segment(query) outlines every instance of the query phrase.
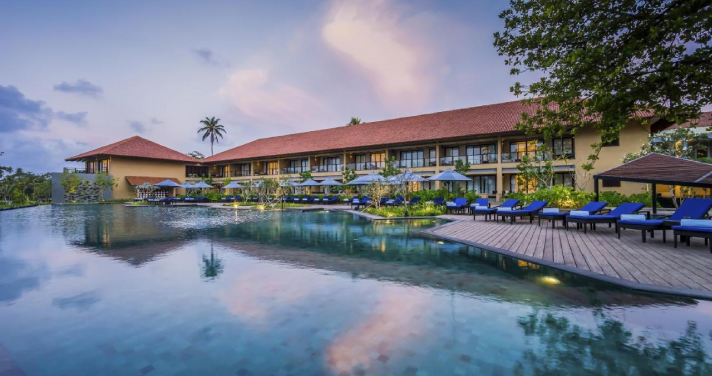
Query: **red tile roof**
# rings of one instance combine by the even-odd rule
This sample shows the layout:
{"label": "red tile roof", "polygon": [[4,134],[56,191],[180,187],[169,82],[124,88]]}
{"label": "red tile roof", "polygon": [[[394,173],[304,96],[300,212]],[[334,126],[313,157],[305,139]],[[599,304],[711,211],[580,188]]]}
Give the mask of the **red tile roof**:
{"label": "red tile roof", "polygon": [[138,136],[134,136],[78,155],[66,159],[66,161],[75,161],[96,156],[121,156],[143,158],[156,159],[196,163],[199,161],[182,153]]}
{"label": "red tile roof", "polygon": [[162,182],[166,180],[170,180],[178,184],[182,184],[179,180],[175,178],[157,177],[135,176],[125,176],[126,179],[131,186],[141,185],[145,183],[156,184]]}
{"label": "red tile roof", "polygon": [[680,185],[706,185],[712,187],[712,164],[705,163],[656,153],[652,153],[595,175],[595,177],[602,178],[624,179],[628,181],[634,181],[665,184],[672,182],[676,182]]}
{"label": "red tile roof", "polygon": [[681,124],[675,124],[668,128],[669,129],[681,128],[690,127],[702,127],[706,128],[712,126],[712,112],[703,112],[699,119],[688,122]]}
{"label": "red tile roof", "polygon": [[[516,123],[520,121],[522,112],[533,114],[535,109],[518,100],[508,102],[380,121],[266,138],[256,140],[204,159],[203,163],[293,155],[308,153],[336,151],[356,148],[390,146],[407,143],[455,139],[504,133],[516,131]],[[635,115],[649,116],[650,114],[640,112]]]}

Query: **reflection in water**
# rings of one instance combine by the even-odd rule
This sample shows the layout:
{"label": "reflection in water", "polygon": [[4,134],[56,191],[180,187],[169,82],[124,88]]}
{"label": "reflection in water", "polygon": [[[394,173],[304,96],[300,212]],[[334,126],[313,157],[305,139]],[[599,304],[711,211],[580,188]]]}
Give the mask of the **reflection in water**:
{"label": "reflection in water", "polygon": [[518,375],[694,375],[709,374],[712,321],[712,303],[691,299],[636,293],[460,244],[438,241],[417,232],[437,223],[427,220],[373,222],[341,213],[273,213],[191,208],[125,208],[121,206],[98,205],[39,208],[0,215],[0,297],[13,304],[0,304],[0,343],[27,375],[124,373],[167,374],[337,375],[341,374]]}
{"label": "reflection in water", "polygon": [[202,270],[201,276],[205,279],[209,280],[213,280],[219,276],[223,271],[223,264],[222,260],[216,257],[214,249],[212,243],[211,244],[210,256],[202,255]]}
{"label": "reflection in water", "polygon": [[587,330],[572,322],[567,317],[558,317],[551,313],[533,313],[519,319],[519,324],[527,338],[535,340],[539,346],[526,352],[524,359],[517,364],[517,373],[521,375],[533,374],[539,376],[566,375],[701,375],[712,375],[712,366],[704,345],[703,335],[698,331],[696,322],[688,322],[686,329],[680,337],[665,341],[653,341],[642,335],[637,336],[627,329],[623,322],[610,318],[598,311],[595,315],[597,324],[595,330]]}

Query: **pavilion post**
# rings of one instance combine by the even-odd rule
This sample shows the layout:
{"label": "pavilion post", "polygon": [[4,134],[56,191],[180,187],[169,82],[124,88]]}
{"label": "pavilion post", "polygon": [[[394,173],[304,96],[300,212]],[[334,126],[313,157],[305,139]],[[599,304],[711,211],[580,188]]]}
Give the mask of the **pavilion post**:
{"label": "pavilion post", "polygon": [[594,183],[595,201],[598,202],[599,200],[599,180],[598,178],[594,176]]}
{"label": "pavilion post", "polygon": [[652,186],[652,208],[653,214],[656,214],[657,212],[657,184],[653,183]]}

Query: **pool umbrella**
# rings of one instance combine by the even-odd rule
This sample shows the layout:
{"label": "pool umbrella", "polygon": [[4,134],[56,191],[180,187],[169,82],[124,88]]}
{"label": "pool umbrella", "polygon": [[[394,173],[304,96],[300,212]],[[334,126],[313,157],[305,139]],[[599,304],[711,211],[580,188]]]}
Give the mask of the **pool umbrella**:
{"label": "pool umbrella", "polygon": [[450,169],[448,169],[427,179],[430,181],[441,181],[445,182],[462,181],[470,181],[472,180],[463,175]]}
{"label": "pool umbrella", "polygon": [[179,186],[187,189],[191,189],[196,188],[189,182],[187,181],[182,184]]}
{"label": "pool umbrella", "polygon": [[427,179],[430,181],[470,181],[471,179],[459,173],[452,170],[452,169],[448,169]]}
{"label": "pool umbrella", "polygon": [[328,178],[319,184],[328,188],[325,190],[325,194],[326,193],[330,192],[330,187],[335,186],[342,186],[342,184],[335,180],[330,178]]}
{"label": "pool umbrella", "polygon": [[305,181],[296,185],[304,187],[320,186],[322,184],[312,179],[309,179]]}
{"label": "pool umbrella", "polygon": [[405,171],[404,173],[400,174],[389,179],[393,182],[405,181],[408,182],[425,182],[429,181],[429,180],[417,174],[413,173],[410,171]]}
{"label": "pool umbrella", "polygon": [[210,185],[209,185],[202,181],[201,181],[191,187],[194,188],[214,188]]}
{"label": "pool umbrella", "polygon": [[230,182],[230,183],[222,187],[222,189],[234,189],[243,188],[243,186],[236,182]]}
{"label": "pool umbrella", "polygon": [[373,172],[367,175],[359,177],[347,183],[346,185],[368,185],[374,182],[378,182],[387,183],[386,179],[381,175],[377,173]]}
{"label": "pool umbrella", "polygon": [[179,184],[178,184],[173,181],[169,179],[165,180],[156,184],[155,185],[155,186],[165,188],[179,188],[183,186]]}

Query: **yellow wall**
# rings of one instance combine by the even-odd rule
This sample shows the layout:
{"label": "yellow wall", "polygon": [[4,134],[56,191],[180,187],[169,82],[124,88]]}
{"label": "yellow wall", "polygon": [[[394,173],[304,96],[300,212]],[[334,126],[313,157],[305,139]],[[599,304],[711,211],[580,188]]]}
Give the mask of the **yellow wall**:
{"label": "yellow wall", "polygon": [[137,158],[115,157],[111,157],[110,171],[109,172],[114,178],[118,179],[118,186],[114,188],[112,196],[116,199],[123,198],[131,198],[135,197],[135,192],[126,179],[125,176],[141,176],[152,177],[173,178],[177,179],[181,183],[185,181],[185,162],[176,162]]}
{"label": "yellow wall", "polygon": [[[632,122],[620,132],[620,139],[619,146],[613,146],[603,147],[599,155],[599,160],[595,162],[593,174],[599,173],[618,166],[622,164],[624,156],[629,153],[635,153],[640,151],[642,145],[647,142],[650,131],[650,127],[636,122]],[[596,129],[591,127],[579,130],[575,135],[575,153],[578,166],[586,162],[586,158],[592,153],[592,149],[589,145],[600,141],[600,135]],[[621,187],[609,188],[598,187],[600,191],[613,190],[626,194],[639,193],[645,189],[645,184],[622,182]],[[591,177],[585,189],[588,191],[594,191],[593,180]],[[580,168],[577,174],[583,174]]]}

